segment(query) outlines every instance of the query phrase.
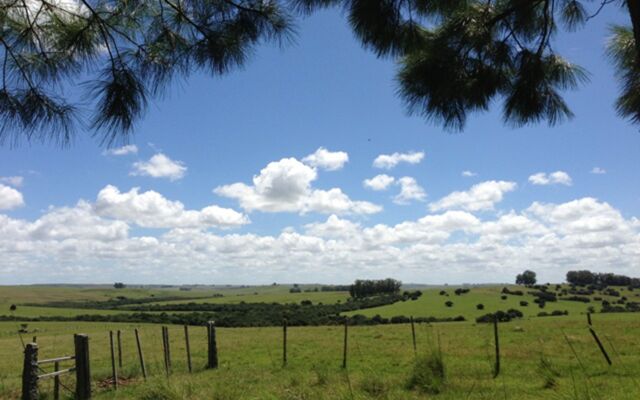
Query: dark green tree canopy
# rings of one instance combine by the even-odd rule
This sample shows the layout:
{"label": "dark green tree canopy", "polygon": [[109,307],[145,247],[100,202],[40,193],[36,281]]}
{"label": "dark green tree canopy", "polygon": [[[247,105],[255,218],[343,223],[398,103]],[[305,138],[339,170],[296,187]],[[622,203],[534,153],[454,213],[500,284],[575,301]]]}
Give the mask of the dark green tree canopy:
{"label": "dark green tree canopy", "polygon": [[[621,93],[616,105],[619,115],[640,124],[640,0],[0,0],[0,51],[2,55],[2,87],[0,91],[0,142],[36,139],[51,139],[66,142],[78,124],[88,125],[105,144],[126,140],[136,121],[144,114],[148,99],[161,95],[169,83],[198,71],[221,75],[245,64],[255,46],[266,42],[285,43],[291,40],[295,18],[320,8],[342,7],[358,40],[379,56],[399,60],[398,93],[410,111],[451,129],[462,129],[470,112],[487,110],[497,101],[501,102],[505,123],[517,126],[545,121],[553,125],[573,115],[561,95],[564,90],[576,88],[587,79],[587,73],[554,51],[553,44],[564,32],[580,28],[605,7],[619,7],[630,15],[631,27],[615,26],[608,50],[620,81]],[[77,101],[68,95],[69,88],[80,87],[85,96]]]}
{"label": "dark green tree canopy", "polygon": [[529,270],[525,270],[522,274],[518,274],[516,277],[516,284],[521,285],[533,285],[537,282],[536,273],[533,271]]}

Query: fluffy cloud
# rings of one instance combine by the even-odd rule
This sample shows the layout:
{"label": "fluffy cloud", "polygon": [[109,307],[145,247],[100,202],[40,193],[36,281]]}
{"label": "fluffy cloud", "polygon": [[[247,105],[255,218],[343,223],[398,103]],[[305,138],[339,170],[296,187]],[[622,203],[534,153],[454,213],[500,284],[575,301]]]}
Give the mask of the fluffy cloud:
{"label": "fluffy cloud", "polygon": [[560,184],[568,186],[572,185],[572,180],[570,176],[566,172],[562,171],[557,171],[552,173],[547,174],[543,172],[537,173],[529,176],[528,181],[535,185],[547,185]]}
{"label": "fluffy cloud", "polygon": [[374,177],[363,181],[363,185],[368,188],[373,190],[378,191],[386,190],[395,180],[395,178],[385,174],[381,174]]}
{"label": "fluffy cloud", "polygon": [[6,185],[0,184],[0,210],[8,210],[23,206],[24,202],[23,195],[17,190]]}
{"label": "fluffy cloud", "polygon": [[302,159],[302,162],[314,167],[320,168],[331,171],[340,170],[348,162],[349,158],[347,153],[342,151],[332,152],[322,147],[320,147],[313,153]]}
{"label": "fluffy cloud", "polygon": [[133,164],[133,169],[130,174],[133,175],[148,176],[156,178],[167,178],[172,181],[173,181],[183,178],[187,170],[187,168],[182,161],[174,161],[162,153],[158,153],[151,157],[148,161],[144,162],[140,161]]}
{"label": "fluffy cloud", "polygon": [[489,210],[493,209],[495,204],[501,202],[505,193],[515,190],[517,186],[515,182],[501,181],[486,181],[473,186],[467,191],[455,191],[439,200],[429,204],[430,211],[438,211],[450,209],[460,209],[470,211],[474,211]]}
{"label": "fluffy cloud", "polygon": [[139,188],[134,188],[122,194],[116,186],[108,185],[99,192],[94,207],[96,214],[103,217],[107,217],[133,223],[139,226],[149,228],[199,228],[218,227],[223,228],[240,226],[249,223],[249,219],[244,215],[234,210],[213,205],[206,207],[201,210],[186,210],[181,202],[168,200],[160,194],[154,191],[139,192]]}
{"label": "fluffy cloud", "polygon": [[598,167],[593,167],[591,171],[589,172],[592,174],[606,174],[606,170],[602,168]]}
{"label": "fluffy cloud", "polygon": [[104,153],[105,155],[120,156],[131,154],[137,154],[138,152],[138,147],[135,145],[126,145],[121,147],[107,150]]}
{"label": "fluffy cloud", "polygon": [[477,173],[469,170],[466,170],[461,173],[461,175],[464,177],[474,177],[478,175]]}
{"label": "fluffy cloud", "polygon": [[408,204],[412,201],[424,201],[427,195],[423,188],[419,185],[415,179],[411,177],[403,177],[398,179],[397,183],[401,188],[400,193],[394,197],[394,202],[401,205]]}
{"label": "fluffy cloud", "polygon": [[[512,210],[483,220],[467,211],[451,210],[393,224],[366,225],[332,214],[325,220],[304,225],[301,233],[291,228],[269,235],[250,233],[216,233],[188,227],[176,228],[156,236],[131,236],[127,214],[122,219],[98,215],[95,205],[81,201],[73,207],[51,208],[33,222],[0,215],[0,279],[11,282],[18,275],[32,281],[63,281],[73,274],[79,281],[114,280],[125,275],[132,281],[157,282],[192,282],[196,281],[258,283],[277,281],[318,282],[347,282],[357,277],[370,276],[393,276],[406,281],[439,283],[468,281],[487,282],[503,281],[521,271],[523,265],[533,265],[540,276],[549,281],[560,281],[568,269],[582,268],[630,274],[637,273],[637,264],[640,257],[640,221],[636,218],[626,218],[611,205],[593,198],[583,198],[563,203],[534,203],[520,211]],[[146,194],[131,192],[118,194],[137,198]]]}
{"label": "fluffy cloud", "polygon": [[377,168],[388,169],[392,169],[400,163],[419,164],[423,159],[426,153],[422,152],[418,152],[400,153],[396,152],[390,155],[384,154],[378,156],[373,162],[373,166]]}
{"label": "fluffy cloud", "polygon": [[323,190],[312,188],[312,182],[317,179],[317,170],[293,158],[285,158],[270,163],[257,175],[253,177],[253,185],[247,185],[243,183],[237,183],[216,187],[213,191],[218,195],[238,200],[241,208],[248,211],[277,212],[295,212],[303,214],[310,212],[344,214],[352,213],[359,214],[372,214],[381,211],[381,207],[365,201],[353,201],[338,188]]}

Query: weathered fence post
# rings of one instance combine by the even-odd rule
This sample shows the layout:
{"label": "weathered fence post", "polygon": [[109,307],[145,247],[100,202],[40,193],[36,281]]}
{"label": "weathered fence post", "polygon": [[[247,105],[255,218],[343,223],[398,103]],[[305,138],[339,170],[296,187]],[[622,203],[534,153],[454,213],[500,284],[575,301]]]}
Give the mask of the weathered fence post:
{"label": "weathered fence post", "polygon": [[190,350],[190,345],[188,329],[188,325],[184,325],[185,342],[186,348],[187,362],[188,370],[191,374],[192,370],[192,366]]}
{"label": "weathered fence post", "polygon": [[287,332],[288,324],[287,319],[284,319],[283,322],[283,366],[287,366]]}
{"label": "weathered fence post", "polygon": [[494,327],[495,349],[495,355],[496,355],[494,371],[494,378],[495,378],[499,375],[500,371],[500,348],[499,344],[498,321],[498,316],[494,314]]}
{"label": "weathered fence post", "polygon": [[596,333],[590,326],[589,330],[592,336],[596,342],[600,350],[608,364],[608,365],[612,365],[612,362],[609,356],[601,342],[596,334]]}
{"label": "weathered fence post", "polygon": [[[61,376],[57,375],[54,378],[54,400],[59,400],[60,398],[60,377]],[[59,363],[57,360],[54,364],[54,372],[58,372],[59,370]]]}
{"label": "weathered fence post", "polygon": [[117,336],[118,356],[118,366],[121,370],[122,368],[122,350],[121,331],[119,330],[117,330]]}
{"label": "weathered fence post", "polygon": [[39,396],[38,389],[38,347],[36,343],[29,343],[25,345],[24,354],[24,359],[22,379],[22,400],[37,400]]}
{"label": "weathered fence post", "polygon": [[91,399],[91,378],[90,369],[89,346],[89,337],[85,334],[76,334],[74,336],[76,372],[76,399],[81,400]]}
{"label": "weathered fence post", "polygon": [[112,368],[112,372],[113,386],[117,391],[118,385],[118,376],[116,364],[115,351],[114,338],[113,331],[109,331],[110,348],[111,360]]}
{"label": "weathered fence post", "polygon": [[587,321],[589,326],[592,326],[591,313],[589,312],[587,312]]}
{"label": "weathered fence post", "polygon": [[136,327],[134,330],[136,341],[139,359],[141,367],[141,371],[144,379],[145,381],[147,379],[147,375],[145,365],[140,339],[138,330]]}
{"label": "weathered fence post", "polygon": [[215,324],[213,321],[209,321],[207,326],[208,338],[208,361],[207,368],[214,369],[218,367],[218,359],[216,337]]}
{"label": "weathered fence post", "polygon": [[344,324],[344,333],[343,354],[343,359],[342,368],[345,369],[347,368],[347,356],[348,336],[348,317],[345,317]]}
{"label": "weathered fence post", "polygon": [[412,335],[412,339],[414,352],[414,355],[417,355],[417,350],[416,337],[414,321],[413,316],[411,316],[410,319]]}

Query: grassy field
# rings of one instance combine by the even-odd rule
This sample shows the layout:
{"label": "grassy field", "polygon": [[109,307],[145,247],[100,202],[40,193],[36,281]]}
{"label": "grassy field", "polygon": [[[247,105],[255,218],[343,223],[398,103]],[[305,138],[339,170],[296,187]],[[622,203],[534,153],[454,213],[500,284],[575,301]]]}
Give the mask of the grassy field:
{"label": "grassy field", "polygon": [[[555,310],[568,311],[570,315],[585,313],[588,307],[592,306],[599,310],[601,306],[599,302],[584,303],[572,301],[559,300],[555,302],[547,302],[545,308],[541,309],[533,302],[534,297],[524,290],[524,296],[508,295],[506,300],[501,299],[503,286],[482,286],[472,288],[469,293],[458,296],[454,294],[456,287],[431,288],[423,291],[423,295],[415,301],[408,300],[385,306],[351,312],[346,315],[362,314],[370,317],[378,314],[384,317],[390,317],[401,315],[419,317],[444,317],[461,315],[472,322],[476,317],[499,310],[506,311],[511,308],[521,310],[526,317],[535,316],[542,311],[550,313]],[[627,296],[632,301],[640,301],[640,291],[628,292],[626,288],[615,288],[620,291],[622,296]],[[616,298],[603,295],[598,296],[610,301],[615,301]],[[522,290],[522,287],[512,286],[506,286],[511,290]],[[530,304],[525,307],[519,305],[520,301],[526,301]],[[443,296],[438,293],[444,289],[450,296]],[[446,301],[453,301],[453,306],[448,308],[445,304]],[[485,309],[481,310],[476,309],[477,304],[483,304]]]}
{"label": "grassy field", "polygon": [[[446,382],[440,394],[434,395],[406,387],[415,361],[409,325],[352,327],[349,332],[349,357],[347,371],[342,371],[342,327],[289,328],[288,365],[283,367],[281,361],[282,331],[278,328],[218,329],[220,369],[204,370],[206,351],[206,333],[203,327],[191,327],[191,345],[195,370],[193,374],[186,373],[183,327],[170,326],[174,373],[169,379],[165,378],[162,363],[160,327],[155,325],[140,325],[145,356],[151,377],[145,384],[140,377],[132,325],[85,323],[29,323],[29,329],[36,329],[41,359],[72,353],[72,333],[83,332],[90,335],[91,364],[96,398],[195,399],[416,399],[428,398],[449,399],[637,399],[640,395],[638,381],[640,374],[640,319],[634,314],[594,315],[594,323],[613,359],[613,367],[607,365],[586,328],[584,319],[576,317],[550,317],[501,324],[502,374],[496,379],[492,378],[493,348],[492,326],[466,323],[453,323],[417,326],[417,342],[420,355],[440,344],[446,371]],[[22,351],[16,323],[0,323],[0,398],[16,398],[19,394]],[[111,391],[107,380],[110,373],[108,334],[109,329],[123,331],[124,367],[120,374],[125,378],[118,392]],[[42,394],[51,394],[51,383],[46,381],[41,384]],[[565,333],[576,352],[577,359],[564,338]],[[73,378],[65,378],[63,384],[73,387]]]}
{"label": "grassy field", "polygon": [[[206,370],[206,328],[190,327],[194,374],[187,374],[183,327],[170,325],[173,373],[167,380],[163,370],[160,325],[75,322],[28,322],[28,334],[18,335],[19,322],[0,322],[0,399],[19,398],[23,342],[36,335],[41,359],[72,354],[74,333],[87,333],[90,337],[91,365],[96,398],[103,399],[316,399],[523,399],[628,400],[640,398],[640,314],[594,314],[594,326],[613,360],[613,366],[607,365],[586,326],[585,310],[590,306],[600,309],[599,302],[584,303],[568,301],[550,302],[541,310],[530,295],[501,297],[502,286],[480,286],[461,296],[453,294],[456,287],[424,288],[421,298],[351,313],[389,317],[400,315],[447,317],[464,315],[468,322],[416,325],[418,357],[413,352],[410,325],[355,326],[349,329],[349,358],[347,371],[341,368],[343,335],[342,326],[289,327],[288,366],[282,367],[282,328],[218,328],[220,366],[219,370]],[[68,309],[20,305],[26,303],[42,304],[51,301],[102,301],[121,296],[132,298],[153,298],[158,303],[167,303],[167,298],[183,297],[170,302],[209,302],[216,303],[261,302],[298,303],[303,300],[327,303],[347,301],[347,292],[315,292],[289,293],[289,285],[195,289],[183,292],[175,288],[116,289],[105,287],[0,287],[0,305],[8,316],[9,304],[19,304],[15,314],[28,316],[89,314],[127,312],[114,310]],[[417,362],[438,348],[443,356],[446,378],[439,395],[409,386]],[[492,376],[494,353],[493,326],[473,323],[478,315],[511,308],[521,309],[526,318],[500,324],[502,372],[496,380]],[[124,362],[120,389],[115,393],[109,386],[110,364],[108,330],[122,330]],[[142,380],[135,347],[133,328],[140,327],[144,352],[150,377],[146,383]],[[539,311],[566,310],[570,316],[536,318]],[[43,398],[51,398],[51,381],[42,381]],[[631,301],[637,301],[640,291],[631,292],[618,288]],[[63,384],[73,388],[74,377],[64,377]],[[519,305],[522,300],[530,302],[526,308]],[[478,303],[484,304],[484,310],[475,309]],[[452,307],[445,307],[447,299],[454,303]],[[450,296],[439,295],[445,289]]]}

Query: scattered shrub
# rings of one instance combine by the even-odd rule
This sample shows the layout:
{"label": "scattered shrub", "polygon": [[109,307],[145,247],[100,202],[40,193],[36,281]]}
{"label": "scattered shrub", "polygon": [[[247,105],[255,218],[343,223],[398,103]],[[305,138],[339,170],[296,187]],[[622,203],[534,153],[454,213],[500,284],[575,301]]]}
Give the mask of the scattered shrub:
{"label": "scattered shrub", "polygon": [[502,295],[501,298],[503,300],[507,300],[508,296],[504,295]]}
{"label": "scattered shrub", "polygon": [[445,304],[447,307],[452,307],[454,303],[451,301],[446,301]]}
{"label": "scattered shrub", "polygon": [[477,310],[484,310],[484,305],[482,304],[477,304],[476,307]]}
{"label": "scattered shrub", "polygon": [[529,303],[526,301],[520,301],[519,304],[520,306],[524,307],[528,306]]}

